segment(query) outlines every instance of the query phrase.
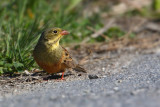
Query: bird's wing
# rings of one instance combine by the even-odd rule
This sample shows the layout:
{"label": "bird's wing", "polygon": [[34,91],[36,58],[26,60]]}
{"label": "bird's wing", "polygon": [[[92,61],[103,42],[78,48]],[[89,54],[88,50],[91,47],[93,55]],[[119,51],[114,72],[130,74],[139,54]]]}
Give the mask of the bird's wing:
{"label": "bird's wing", "polygon": [[77,64],[75,62],[72,58],[69,53],[66,49],[62,47],[63,49],[63,58],[62,63],[66,65],[68,68],[72,68],[77,71],[81,72],[85,72],[86,74],[86,70],[85,69],[81,67]]}
{"label": "bird's wing", "polygon": [[63,49],[63,56],[62,63],[64,64],[69,68],[75,68],[76,66],[76,64],[73,60],[69,53],[66,49],[62,47]]}

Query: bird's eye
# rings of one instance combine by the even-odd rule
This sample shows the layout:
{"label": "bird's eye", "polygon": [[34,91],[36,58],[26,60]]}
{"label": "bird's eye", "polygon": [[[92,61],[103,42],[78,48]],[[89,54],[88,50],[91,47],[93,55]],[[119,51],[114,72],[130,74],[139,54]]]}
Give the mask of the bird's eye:
{"label": "bird's eye", "polygon": [[57,33],[57,31],[55,30],[52,32]]}

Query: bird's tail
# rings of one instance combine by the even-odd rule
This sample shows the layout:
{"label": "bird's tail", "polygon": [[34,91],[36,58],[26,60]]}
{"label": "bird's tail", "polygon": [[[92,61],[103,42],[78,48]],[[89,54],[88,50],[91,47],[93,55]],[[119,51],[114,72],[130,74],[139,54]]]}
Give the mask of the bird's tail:
{"label": "bird's tail", "polygon": [[87,73],[86,70],[78,65],[74,68],[73,69],[79,72],[82,72]]}

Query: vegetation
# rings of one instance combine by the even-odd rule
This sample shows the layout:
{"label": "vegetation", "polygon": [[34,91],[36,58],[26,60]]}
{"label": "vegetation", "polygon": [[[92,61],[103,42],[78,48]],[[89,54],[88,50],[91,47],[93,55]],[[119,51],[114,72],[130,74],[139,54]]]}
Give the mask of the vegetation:
{"label": "vegetation", "polygon": [[[0,57],[0,74],[6,73],[21,72],[25,70],[25,69],[30,70],[36,66],[33,59],[32,55],[32,51],[41,33],[45,28],[52,27],[56,26],[67,30],[71,32],[71,35],[66,37],[61,41],[63,44],[66,43],[80,42],[85,38],[89,36],[94,32],[86,28],[90,25],[93,29],[97,30],[104,26],[102,22],[98,13],[88,16],[83,15],[84,6],[83,5],[83,0],[1,0],[0,3],[0,52],[1,50]],[[105,32],[107,36],[111,38],[114,37],[120,37],[126,34],[125,32],[118,28],[111,28],[110,30]],[[102,42],[103,40],[99,38],[91,38],[91,41],[98,42]],[[157,10],[160,8],[156,4],[155,9]],[[157,3],[160,0],[156,0]]]}

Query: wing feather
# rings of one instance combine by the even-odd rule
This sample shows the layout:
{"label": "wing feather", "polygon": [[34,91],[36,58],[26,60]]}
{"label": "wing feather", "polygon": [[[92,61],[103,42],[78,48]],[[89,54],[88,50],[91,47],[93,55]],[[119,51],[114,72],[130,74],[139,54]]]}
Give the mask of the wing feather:
{"label": "wing feather", "polygon": [[66,49],[62,47],[64,51],[63,52],[63,56],[62,63],[66,65],[68,68],[72,68],[77,71],[86,73],[86,70],[85,69],[81,67],[77,64],[75,62],[72,58],[69,53]]}
{"label": "wing feather", "polygon": [[69,53],[66,49],[62,47],[64,51],[63,52],[63,56],[62,63],[64,64],[69,68],[75,68],[76,67],[76,63],[75,62],[72,58]]}

